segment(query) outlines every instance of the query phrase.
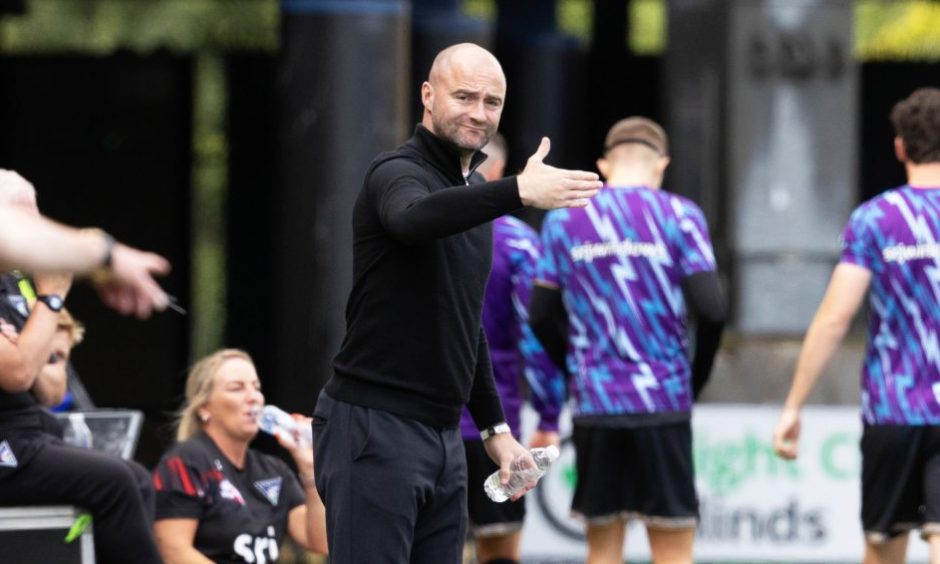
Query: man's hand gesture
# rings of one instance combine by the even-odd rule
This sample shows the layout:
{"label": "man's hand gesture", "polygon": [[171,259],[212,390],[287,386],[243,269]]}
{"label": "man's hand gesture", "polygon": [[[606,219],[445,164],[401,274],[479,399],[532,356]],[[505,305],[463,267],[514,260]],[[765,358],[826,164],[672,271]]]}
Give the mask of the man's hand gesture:
{"label": "man's hand gesture", "polygon": [[146,252],[117,243],[113,249],[111,266],[94,274],[93,279],[102,300],[105,304],[125,315],[133,314],[142,319],[149,317],[153,311],[163,311],[169,303],[169,298],[153,277],[167,274],[170,269],[169,261],[154,253]]}
{"label": "man's hand gesture", "polygon": [[559,169],[546,164],[543,161],[550,151],[550,141],[548,137],[543,137],[537,150],[528,160],[525,169],[517,177],[521,202],[525,205],[541,209],[551,209],[567,207],[585,207],[589,199],[597,194],[602,185],[597,174],[592,172]]}

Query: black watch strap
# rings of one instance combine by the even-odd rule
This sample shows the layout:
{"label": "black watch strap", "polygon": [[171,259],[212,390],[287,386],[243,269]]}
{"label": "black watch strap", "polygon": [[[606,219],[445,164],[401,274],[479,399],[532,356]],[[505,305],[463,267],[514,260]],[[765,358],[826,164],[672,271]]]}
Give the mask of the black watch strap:
{"label": "black watch strap", "polygon": [[54,312],[58,312],[62,310],[64,306],[64,299],[60,296],[56,294],[46,294],[42,295],[37,295],[36,300],[45,304],[48,308]]}

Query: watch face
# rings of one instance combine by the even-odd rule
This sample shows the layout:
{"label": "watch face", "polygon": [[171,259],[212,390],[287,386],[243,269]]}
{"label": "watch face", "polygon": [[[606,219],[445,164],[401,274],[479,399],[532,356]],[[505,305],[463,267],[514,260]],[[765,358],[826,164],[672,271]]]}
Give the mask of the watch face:
{"label": "watch face", "polygon": [[41,296],[42,301],[53,311],[60,311],[63,307],[64,304],[62,299],[60,296],[53,294]]}

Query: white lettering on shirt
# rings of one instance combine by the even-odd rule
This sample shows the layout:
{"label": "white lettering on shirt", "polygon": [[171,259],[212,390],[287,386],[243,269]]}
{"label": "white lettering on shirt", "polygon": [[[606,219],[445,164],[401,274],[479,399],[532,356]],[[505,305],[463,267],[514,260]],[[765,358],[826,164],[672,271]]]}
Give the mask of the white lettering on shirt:
{"label": "white lettering on shirt", "polygon": [[913,260],[929,258],[940,258],[940,243],[924,243],[912,245],[898,244],[882,249],[882,258],[887,262],[894,262],[902,264],[908,261]]}
{"label": "white lettering on shirt", "polygon": [[570,251],[571,259],[576,262],[580,261],[591,262],[597,258],[612,256],[644,257],[651,259],[665,259],[669,255],[664,243],[637,242],[629,240],[583,244],[573,247]]}

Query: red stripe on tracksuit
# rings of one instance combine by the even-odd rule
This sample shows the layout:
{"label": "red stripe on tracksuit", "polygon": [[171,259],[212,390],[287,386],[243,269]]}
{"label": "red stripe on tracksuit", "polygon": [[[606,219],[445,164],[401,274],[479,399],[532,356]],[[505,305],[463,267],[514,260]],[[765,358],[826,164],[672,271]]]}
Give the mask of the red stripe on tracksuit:
{"label": "red stripe on tracksuit", "polygon": [[186,494],[191,495],[196,495],[196,490],[191,481],[189,474],[184,465],[180,457],[173,457],[168,462],[168,466],[173,473],[177,474]]}

